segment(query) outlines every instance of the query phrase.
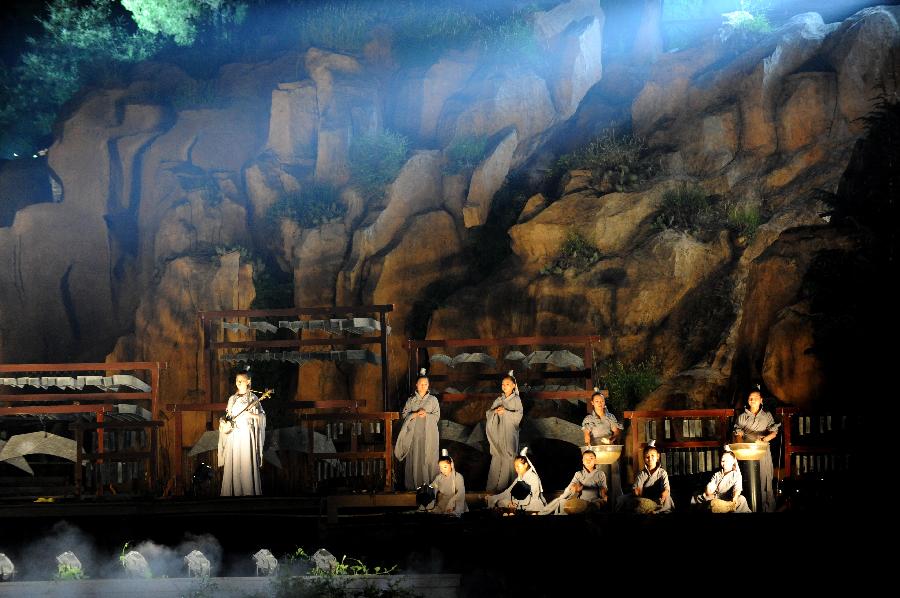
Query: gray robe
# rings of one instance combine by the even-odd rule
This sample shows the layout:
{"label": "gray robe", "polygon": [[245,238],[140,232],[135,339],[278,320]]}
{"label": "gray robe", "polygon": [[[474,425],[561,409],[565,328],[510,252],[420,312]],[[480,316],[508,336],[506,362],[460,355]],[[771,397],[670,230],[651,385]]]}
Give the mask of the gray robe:
{"label": "gray robe", "polygon": [[[726,472],[720,469],[715,473],[706,487],[706,491],[715,498],[727,501],[736,501],[737,504],[735,512],[740,513],[750,513],[751,511],[745,497],[741,495],[742,491],[742,475],[739,468],[735,467],[734,471]],[[697,505],[704,505],[708,506],[710,501],[707,499],[706,494],[701,494],[692,498],[692,504]]]}
{"label": "gray robe", "polygon": [[[760,438],[778,430],[780,424],[775,423],[773,416],[768,412],[761,409],[755,416],[749,409],[745,409],[744,413],[740,414],[735,422],[734,433],[743,432],[743,441],[754,442]],[[773,481],[774,475],[774,469],[771,451],[767,450],[760,460],[760,476],[762,499],[761,511],[774,512],[776,504],[776,498]]]}
{"label": "gray robe", "polygon": [[[652,514],[667,513],[674,511],[674,503],[672,497],[667,473],[660,465],[651,473],[646,466],[637,475],[632,489],[641,488],[641,497],[656,501],[659,505]],[[633,511],[637,508],[637,493],[621,496],[617,502],[616,510]],[[664,502],[660,503],[662,492],[668,490],[669,494]]]}
{"label": "gray robe", "polygon": [[[438,422],[440,418],[440,408],[437,398],[429,393],[422,397],[416,393],[407,400],[402,412],[403,423],[394,448],[394,454],[398,460],[405,461],[404,478],[406,490],[413,490],[433,480],[438,471],[439,447],[439,439]],[[423,418],[416,417],[418,409],[424,409],[427,415]]]}
{"label": "gray robe", "polygon": [[[489,508],[510,506],[510,500],[513,504],[513,507],[527,511],[542,511],[546,505],[542,492],[541,480],[533,468],[529,468],[521,478],[517,476],[505,491],[492,496],[488,496],[486,500]],[[512,498],[511,492],[514,485],[520,479],[530,485],[530,494],[524,499],[520,501]]]}
{"label": "gray robe", "polygon": [[[237,416],[256,395],[249,393],[245,395],[233,394],[228,400],[226,414],[233,417],[237,415],[232,431],[228,434],[220,434],[218,446],[218,463],[223,469],[221,496],[250,496],[261,495],[260,470],[262,463],[266,421],[264,412],[259,402]],[[258,426],[251,421],[250,414],[257,414],[261,418]]]}
{"label": "gray robe", "polygon": [[593,411],[583,419],[582,429],[589,432],[591,437],[591,444],[596,445],[601,444],[601,439],[612,439],[615,429],[619,430],[623,429],[623,425],[619,423],[614,415],[606,409],[603,417],[599,417]]}
{"label": "gray robe", "polygon": [[599,505],[602,498],[601,489],[608,489],[605,473],[596,465],[593,471],[588,472],[584,467],[574,475],[570,483],[563,492],[561,496],[550,502],[541,512],[542,515],[553,514],[558,515],[562,515],[566,514],[564,508],[566,500],[575,496],[575,492],[571,488],[573,484],[578,483],[583,486],[580,498],[586,501],[594,503]]}
{"label": "gray robe", "polygon": [[[518,454],[519,428],[523,413],[523,406],[517,390],[514,390],[508,398],[502,395],[495,400],[490,408],[486,413],[486,425],[485,432],[490,446],[491,462],[487,480],[486,491],[492,493],[508,486],[515,476],[513,461]],[[505,408],[506,412],[501,415],[497,414],[494,410],[501,405]]]}
{"label": "gray robe", "polygon": [[[438,514],[450,514],[458,516],[468,511],[465,493],[465,486],[463,476],[454,470],[449,477],[439,473],[431,484],[437,494],[435,501],[428,505],[427,509],[433,513]],[[448,508],[452,509],[448,513]]]}

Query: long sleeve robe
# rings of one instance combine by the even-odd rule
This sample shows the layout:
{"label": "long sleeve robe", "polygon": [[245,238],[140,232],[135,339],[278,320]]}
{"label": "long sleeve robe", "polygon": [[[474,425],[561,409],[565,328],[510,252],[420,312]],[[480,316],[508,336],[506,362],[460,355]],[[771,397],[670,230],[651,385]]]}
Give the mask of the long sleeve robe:
{"label": "long sleeve robe", "polygon": [[[487,504],[489,508],[509,506],[511,501],[513,507],[527,511],[541,511],[546,505],[542,492],[542,488],[540,478],[533,468],[527,470],[523,476],[515,478],[503,492],[492,496],[487,497]],[[530,487],[530,493],[524,500],[517,500],[512,498],[511,492],[514,485],[520,480],[526,482]]]}
{"label": "long sleeve robe", "polygon": [[[640,497],[655,501],[658,505],[653,514],[668,513],[674,511],[674,502],[671,496],[671,491],[667,473],[661,466],[657,466],[652,472],[646,466],[637,474],[633,487],[634,493],[625,495],[619,498],[616,509],[628,512],[636,510],[638,503],[636,489],[641,489]],[[665,501],[659,502],[664,491],[670,491]]]}
{"label": "long sleeve robe", "polygon": [[595,445],[600,444],[603,439],[612,439],[615,430],[622,430],[623,426],[609,410],[605,410],[604,417],[597,416],[595,412],[592,412],[583,419],[582,429],[590,433],[591,440],[590,444]]}
{"label": "long sleeve robe", "polygon": [[707,494],[717,499],[736,502],[736,507],[734,512],[741,513],[748,513],[752,512],[749,508],[746,499],[742,494],[742,475],[738,467],[731,471],[727,472],[720,470],[715,472],[710,481],[706,487],[706,494],[695,496],[692,500],[692,504],[697,505],[709,504],[710,500],[707,496]]}
{"label": "long sleeve robe", "polygon": [[[394,454],[398,460],[404,461],[404,482],[407,490],[413,490],[433,480],[438,471],[439,445],[439,437],[438,422],[440,418],[440,408],[437,398],[429,393],[422,397],[415,393],[407,401],[401,414],[403,423],[395,445]],[[426,415],[423,419],[417,416],[418,409],[424,409]]]}
{"label": "long sleeve robe", "polygon": [[[234,394],[228,400],[226,415],[234,419],[232,432],[225,434],[220,433],[218,448],[218,462],[223,469],[221,496],[252,496],[261,495],[260,468],[262,463],[266,424],[265,413],[259,402],[240,413],[257,396],[252,393],[242,395]],[[251,414],[260,416],[257,424]]]}
{"label": "long sleeve robe", "polygon": [[452,514],[458,516],[468,511],[465,493],[465,486],[463,476],[454,470],[449,477],[439,473],[433,481],[431,485],[437,493],[436,500],[428,507],[431,512],[438,514]]}
{"label": "long sleeve robe", "polygon": [[550,514],[561,515],[565,515],[564,506],[566,501],[576,495],[575,491],[571,488],[577,483],[582,485],[580,498],[588,502],[594,503],[599,505],[602,498],[602,494],[601,490],[607,489],[607,482],[605,474],[600,468],[595,466],[594,470],[590,472],[583,468],[575,474],[570,482],[566,487],[561,496],[550,502],[541,512],[542,515]]}
{"label": "long sleeve robe", "polygon": [[[487,492],[493,493],[508,486],[515,475],[513,460],[518,455],[519,433],[519,427],[523,413],[523,405],[516,389],[507,397],[502,395],[495,400],[490,408],[486,413],[486,425],[485,432],[490,446],[491,462],[486,485]],[[497,413],[495,409],[502,405],[506,411],[502,415]]]}
{"label": "long sleeve robe", "polygon": [[[754,415],[748,408],[743,413],[739,415],[735,423],[734,432],[743,434],[743,440],[747,442],[754,442],[760,438],[778,430],[781,425],[776,423],[773,416],[767,411],[761,409]],[[767,512],[774,512],[776,504],[776,499],[773,481],[774,474],[773,459],[769,448],[760,460],[760,477],[762,497],[762,509]]]}

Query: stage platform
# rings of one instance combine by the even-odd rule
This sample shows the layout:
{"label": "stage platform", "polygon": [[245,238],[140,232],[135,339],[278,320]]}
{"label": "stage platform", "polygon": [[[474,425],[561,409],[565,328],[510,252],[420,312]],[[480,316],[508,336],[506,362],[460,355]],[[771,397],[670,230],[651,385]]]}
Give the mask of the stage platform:
{"label": "stage platform", "polygon": [[590,572],[603,572],[604,587],[626,591],[634,586],[634,576],[662,574],[682,588],[701,591],[710,576],[728,568],[735,569],[752,563],[785,576],[780,588],[826,588],[827,571],[853,570],[856,580],[870,579],[863,572],[874,571],[879,557],[870,537],[878,527],[877,514],[855,510],[799,510],[775,513],[715,515],[685,511],[663,516],[640,516],[606,513],[567,517],[503,516],[484,510],[474,510],[460,518],[415,513],[413,493],[286,498],[268,497],[196,499],[184,498],[142,500],[111,497],[44,503],[0,503],[0,549],[18,564],[20,581],[48,578],[55,569],[54,556],[66,548],[57,539],[76,530],[97,560],[116,561],[125,542],[133,546],[148,540],[174,549],[190,537],[211,536],[222,549],[218,575],[229,578],[254,576],[251,554],[264,547],[280,557],[302,547],[308,554],[324,547],[339,558],[344,554],[361,560],[371,567],[397,565],[404,574],[459,574],[459,596],[559,596]]}

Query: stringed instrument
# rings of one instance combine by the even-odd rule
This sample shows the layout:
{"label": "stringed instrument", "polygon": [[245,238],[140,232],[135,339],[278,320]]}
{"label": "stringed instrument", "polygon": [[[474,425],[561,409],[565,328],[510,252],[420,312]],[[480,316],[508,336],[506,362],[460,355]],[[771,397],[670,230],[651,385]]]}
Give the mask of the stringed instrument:
{"label": "stringed instrument", "polygon": [[[233,430],[235,426],[235,421],[237,418],[251,407],[268,398],[274,394],[274,389],[267,389],[265,392],[258,396],[256,396],[239,412],[233,416],[225,415],[219,419],[219,434],[230,434]],[[249,392],[253,392],[251,389]]]}

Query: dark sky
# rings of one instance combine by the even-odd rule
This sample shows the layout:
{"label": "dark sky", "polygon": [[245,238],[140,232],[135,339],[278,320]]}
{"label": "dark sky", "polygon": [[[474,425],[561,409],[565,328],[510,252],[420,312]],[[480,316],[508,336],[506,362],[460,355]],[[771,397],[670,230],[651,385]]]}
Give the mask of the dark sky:
{"label": "dark sky", "polygon": [[40,31],[40,26],[34,18],[42,12],[45,0],[13,0],[4,3],[0,11],[0,60],[8,67],[12,67],[24,46],[26,36],[36,36]]}

